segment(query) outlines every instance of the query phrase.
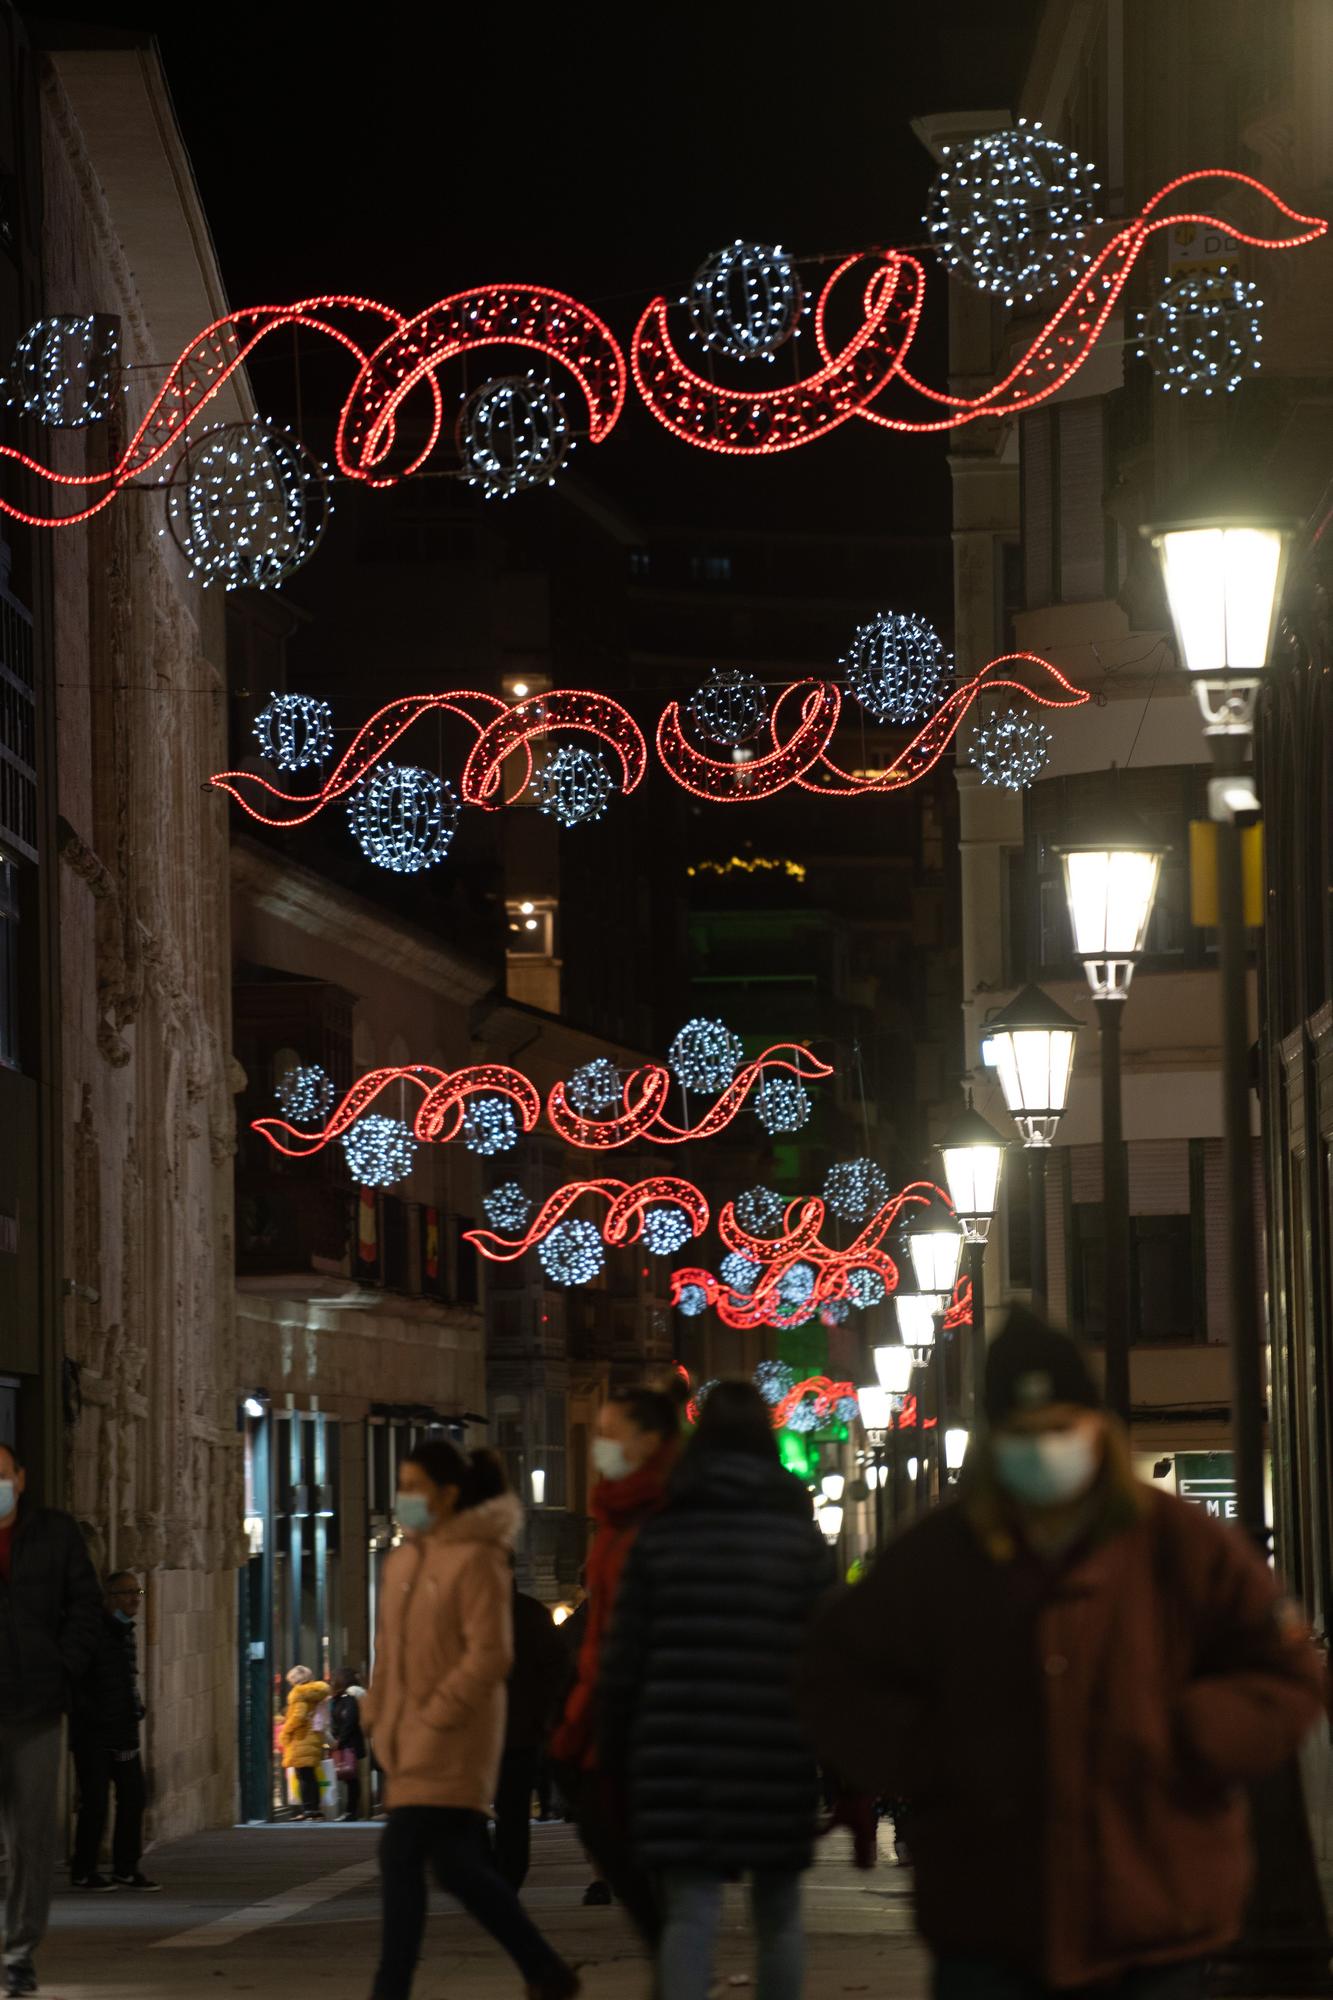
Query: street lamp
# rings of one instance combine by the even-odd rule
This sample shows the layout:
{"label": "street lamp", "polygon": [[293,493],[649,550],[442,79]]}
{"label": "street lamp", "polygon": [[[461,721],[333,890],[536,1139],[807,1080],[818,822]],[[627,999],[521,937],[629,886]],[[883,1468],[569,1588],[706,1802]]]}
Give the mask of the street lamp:
{"label": "street lamp", "polygon": [[965,1459],[970,1439],[970,1435],[967,1429],[959,1427],[951,1427],[944,1432],[945,1465],[948,1472],[955,1475],[961,1470]]}
{"label": "street lamp", "polygon": [[974,1422],[979,1420],[983,1396],[986,1343],[984,1276],[985,1247],[997,1205],[1001,1170],[1007,1143],[972,1107],[969,1092],[968,1106],[942,1139],[940,1147],[946,1184],[967,1245],[968,1274],[971,1282],[971,1315],[970,1362]]}
{"label": "street lamp", "polygon": [[936,1319],[939,1313],[939,1298],[933,1294],[898,1292],[894,1299],[901,1344],[875,1349],[875,1365],[886,1387],[893,1386],[884,1371],[891,1368],[904,1374],[901,1394],[906,1391],[912,1368],[928,1361],[935,1346]]}
{"label": "street lamp", "polygon": [[1144,948],[1165,846],[1137,824],[1124,820],[1056,848],[1063,862],[1067,903],[1076,954],[1083,963],[1097,1013],[1100,1037],[1106,1396],[1108,1406],[1128,1424],[1130,1417],[1129,1287],[1129,1206],[1127,1156],[1123,1135],[1121,1063],[1122,1011],[1135,968]]}
{"label": "street lamp", "polygon": [[841,1504],[828,1503],[816,1508],[816,1521],[826,1541],[832,1546],[838,1541],[842,1529],[844,1510]]}
{"label": "street lamp", "polygon": [[[873,1463],[867,1470],[875,1475],[869,1482],[874,1493],[875,1537],[877,1550],[884,1544],[884,1521],[885,1442],[893,1416],[894,1400],[888,1383],[882,1381],[858,1388],[857,1397],[861,1419],[873,1457]],[[875,1361],[878,1373],[878,1350]]]}
{"label": "street lamp", "polygon": [[1174,523],[1145,526],[1142,531],[1158,552],[1180,658],[1192,678],[1207,735],[1248,737],[1252,734],[1257,693],[1270,653],[1295,524],[1284,519],[1228,511]]}
{"label": "street lamp", "polygon": [[[929,1307],[929,1337],[927,1341],[916,1339],[908,1341],[904,1333],[902,1344],[885,1344],[874,1348],[873,1359],[881,1390],[890,1398],[907,1395],[915,1362],[914,1349],[932,1344],[934,1335],[934,1301],[920,1301]],[[904,1295],[900,1294],[896,1297],[900,1333],[905,1325],[901,1308]]]}
{"label": "street lamp", "polygon": [[541,1467],[533,1467],[530,1473],[532,1499],[534,1506],[541,1507],[545,1500],[546,1478],[546,1470]]}
{"label": "street lamp", "polygon": [[826,1501],[834,1503],[842,1501],[845,1488],[845,1475],[840,1472],[823,1475],[821,1482],[821,1491]]}
{"label": "street lamp", "polygon": [[1029,985],[985,1024],[1004,1100],[1030,1154],[1031,1291],[1035,1301],[1045,1298],[1044,1151],[1050,1147],[1067,1102],[1078,1021],[1036,985]]}
{"label": "street lamp", "polygon": [[[907,1234],[908,1248],[921,1297],[941,1322],[957,1283],[964,1238],[956,1219],[951,1214],[943,1224],[925,1219]],[[940,1436],[946,1423],[947,1385],[944,1342],[936,1340],[933,1364],[934,1413],[937,1432],[937,1475],[940,1492],[945,1484],[945,1467],[939,1452]],[[924,1332],[926,1313],[908,1306],[908,1314],[919,1313],[920,1332]],[[903,1325],[904,1296],[899,1298],[900,1329]],[[931,1339],[935,1338],[935,1323],[931,1320]]]}

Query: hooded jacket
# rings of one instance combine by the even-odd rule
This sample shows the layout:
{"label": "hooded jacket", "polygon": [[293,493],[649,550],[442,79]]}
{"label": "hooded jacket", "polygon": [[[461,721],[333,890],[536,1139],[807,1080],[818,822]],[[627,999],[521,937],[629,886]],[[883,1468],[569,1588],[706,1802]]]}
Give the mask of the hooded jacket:
{"label": "hooded jacket", "polygon": [[1242,1536],[1173,1496],[1134,1483],[1100,1528],[1058,1563],[1044,1564],[980,1507],[946,1505],[891,1543],[862,1584],[831,1602],[813,1630],[802,1674],[802,1710],[821,1756],[865,1786],[909,1800],[918,1928],[938,1954],[987,1960],[1060,1989],[1114,1982],[1131,1967],[1211,1956],[1239,1934],[1252,1873],[1244,1784],[1278,1770],[1321,1714],[1324,1673],[1302,1618]]}
{"label": "hooded jacket", "polygon": [[330,1695],[330,1686],[319,1678],[292,1686],[287,1697],[285,1716],[279,1734],[283,1769],[316,1768],[328,1754],[325,1735],[313,1725],[314,1712]]}
{"label": "hooded jacket", "polygon": [[78,1743],[124,1753],[139,1749],[140,1724],[144,1711],[138,1688],[135,1624],[126,1624],[104,1610],[90,1664],[76,1686],[71,1711],[71,1737]]}
{"label": "hooded jacket", "polygon": [[408,1536],[387,1560],[382,1581],[374,1674],[360,1713],[386,1777],[388,1806],[429,1805],[485,1812],[492,1804],[505,1732],[507,1679],[512,1665],[512,1579],[509,1556],[522,1525],[522,1509],[514,1495],[505,1493],[455,1515],[426,1534]]}

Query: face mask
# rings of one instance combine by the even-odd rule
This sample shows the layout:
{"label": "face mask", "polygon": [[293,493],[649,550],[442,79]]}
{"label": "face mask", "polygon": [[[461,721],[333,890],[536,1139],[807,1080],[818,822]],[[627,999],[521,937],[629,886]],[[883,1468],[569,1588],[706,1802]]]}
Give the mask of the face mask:
{"label": "face mask", "polygon": [[429,1503],[424,1496],[413,1493],[399,1492],[395,1498],[394,1512],[399,1524],[405,1531],[424,1532],[434,1524]]}
{"label": "face mask", "polygon": [[135,1615],[116,1607],[112,1615],[122,1625],[128,1627],[133,1626],[135,1622]]}
{"label": "face mask", "polygon": [[1095,1481],[1099,1460],[1099,1438],[1095,1432],[1082,1429],[1022,1437],[995,1437],[993,1445],[996,1473],[1000,1483],[1013,1498],[1036,1507],[1064,1504],[1085,1494]]}
{"label": "face mask", "polygon": [[13,1479],[0,1479],[0,1519],[4,1519],[15,1510],[17,1502],[17,1494],[16,1485]]}
{"label": "face mask", "polygon": [[594,1467],[601,1478],[611,1481],[625,1479],[635,1468],[630,1464],[623,1443],[614,1439],[598,1437],[593,1440],[591,1451]]}

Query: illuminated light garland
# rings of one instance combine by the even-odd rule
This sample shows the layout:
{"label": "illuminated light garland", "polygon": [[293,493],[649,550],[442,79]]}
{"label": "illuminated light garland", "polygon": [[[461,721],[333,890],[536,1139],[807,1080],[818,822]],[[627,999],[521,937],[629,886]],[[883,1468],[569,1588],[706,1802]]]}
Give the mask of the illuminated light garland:
{"label": "illuminated light garland", "polygon": [[737,1220],[743,1228],[759,1237],[772,1235],[782,1223],[788,1204],[782,1196],[770,1189],[759,1186],[748,1190],[737,1196],[731,1205]]}
{"label": "illuminated light garland", "polygon": [[795,1371],[790,1364],[780,1359],[764,1359],[756,1365],[753,1377],[756,1388],[767,1403],[773,1406],[779,1405],[795,1386],[796,1378]]}
{"label": "illuminated light garland", "polygon": [[603,758],[597,753],[581,747],[563,746],[538,769],[532,781],[531,790],[538,809],[566,829],[603,818],[607,801],[616,790],[614,779]]}
{"label": "illuminated light garland", "polygon": [[672,1073],[665,1065],[648,1065],[629,1074],[622,1095],[624,1111],[613,1119],[599,1120],[581,1116],[570,1106],[563,1083],[553,1087],[547,1102],[547,1116],[553,1128],[569,1143],[585,1149],[608,1150],[642,1140],[656,1144],[675,1145],[712,1137],[727,1127],[769,1069],[785,1070],[801,1080],[818,1080],[832,1074],[832,1069],[799,1044],[775,1044],[740,1070],[703,1117],[692,1125],[678,1126],[664,1114],[672,1088]]}
{"label": "illuminated light garland", "polygon": [[395,1185],[410,1173],[416,1150],[416,1142],[408,1126],[401,1120],[374,1114],[358,1119],[342,1136],[342,1145],[353,1180],[366,1187],[385,1188]]}
{"label": "illuminated light garland", "polygon": [[167,493],[167,522],[173,539],[189,565],[189,577],[206,587],[220,580],[225,590],[277,588],[310,558],[320,542],[333,508],[327,471],[290,431],[256,417],[251,422],[223,425],[188,443],[173,471]]}
{"label": "illuminated light garland", "polygon": [[753,1109],[761,1125],[772,1135],[800,1130],[808,1122],[812,1107],[809,1095],[799,1083],[788,1077],[775,1077],[765,1081],[754,1094]]}
{"label": "illuminated light garland", "polygon": [[843,1324],[850,1318],[851,1307],[845,1299],[829,1299],[823,1304],[819,1312],[819,1317],[823,1325],[830,1328]]}
{"label": "illuminated light garland", "polygon": [[1256,286],[1222,266],[1216,271],[1168,275],[1152,308],[1139,316],[1138,355],[1149,362],[1163,391],[1201,389],[1204,395],[1235,392],[1247,376],[1260,370],[1262,299]]}
{"label": "illuminated light garland", "polygon": [[771,362],[781,347],[797,333],[804,302],[803,288],[791,257],[780,245],[768,246],[738,240],[711,255],[698,269],[691,284],[688,301],[694,339],[705,348],[740,362],[763,359]]}
{"label": "illuminated light garland", "polygon": [[691,1181],[659,1174],[631,1184],[617,1179],[588,1179],[567,1183],[548,1197],[522,1235],[503,1235],[478,1228],[465,1233],[465,1239],[491,1262],[515,1261],[530,1249],[541,1245],[562,1223],[579,1201],[593,1195],[607,1204],[600,1234],[603,1242],[614,1247],[642,1239],[646,1218],[656,1209],[670,1209],[686,1223],[686,1237],[702,1235],[709,1223],[709,1209],[705,1197]]}
{"label": "illuminated light garland", "polygon": [[690,698],[687,707],[693,727],[704,740],[735,748],[755,736],[768,723],[768,705],[762,684],[753,676],[739,669],[714,668],[705,682]]}
{"label": "illuminated light garland", "polygon": [[513,1105],[509,1099],[499,1096],[481,1096],[469,1103],[463,1117],[462,1136],[465,1147],[476,1155],[489,1157],[513,1149],[518,1143],[520,1131]]}
{"label": "illuminated light garland", "polygon": [[846,1281],[846,1296],[853,1305],[862,1309],[867,1309],[883,1303],[887,1295],[885,1284],[881,1275],[873,1269],[856,1268],[848,1271]]}
{"label": "illuminated light garland", "polygon": [[566,1288],[588,1283],[603,1270],[605,1262],[605,1251],[601,1235],[594,1223],[576,1218],[561,1222],[547,1235],[538,1248],[539,1259],[548,1278],[556,1285]]}
{"label": "illuminated light garland", "polygon": [[400,874],[417,873],[440,863],[446,855],[458,823],[461,807],[452,786],[435,774],[418,768],[389,763],[379,765],[351,791],[347,804],[348,827],[367,858],[376,865]]}
{"label": "illuminated light garland", "polygon": [[976,731],[970,750],[970,758],[983,783],[1018,791],[1033,783],[1050,762],[1053,740],[1050,731],[1034,716],[1010,708]]}
{"label": "illuminated light garland", "polygon": [[877,1212],[889,1197],[891,1190],[887,1176],[872,1159],[860,1158],[835,1164],[827,1173],[823,1191],[824,1199],[830,1211],[842,1221],[860,1222],[873,1212]]}
{"label": "illuminated light garland", "polygon": [[460,788],[465,803],[496,805],[503,764],[518,750],[528,751],[532,739],[566,731],[582,731],[596,736],[619,757],[621,789],[627,794],[635,790],[646,770],[647,750],[641,730],[627,710],[609,697],[592,691],[560,689],[529,697],[508,706],[481,733],[465,761]]}
{"label": "illuminated light garland", "polygon": [[260,1118],[251,1124],[277,1150],[292,1158],[309,1157],[343,1134],[385,1090],[400,1082],[419,1088],[423,1099],[412,1128],[418,1143],[446,1142],[459,1135],[469,1099],[481,1093],[499,1094],[510,1102],[523,1132],[534,1130],[541,1112],[541,1097],[525,1075],[505,1065],[480,1063],[449,1072],[432,1065],[391,1065],[367,1072],[350,1087],[319,1131],[303,1132],[286,1121]]}
{"label": "illuminated light garland", "polygon": [[474,391],[462,408],[456,428],[456,441],[469,484],[480,489],[485,497],[507,499],[542,484],[550,486],[573,446],[565,403],[549,380],[532,373],[491,379]]}
{"label": "illuminated light garland", "polygon": [[327,702],[300,694],[271,694],[268,703],[255,717],[252,730],[262,755],[282,770],[295,770],[322,764],[332,755],[334,743],[331,707]]}
{"label": "illuminated light garland", "polygon": [[1100,223],[1096,169],[1072,150],[1046,135],[1038,121],[1019,120],[1018,127],[980,135],[959,146],[941,148],[946,161],[932,188],[924,224],[945,265],[980,289],[1000,294],[1007,306],[1065,280],[1078,265],[1088,262],[1083,239]]}
{"label": "illuminated light garland", "polygon": [[749,1293],[760,1274],[761,1264],[733,1250],[724,1256],[720,1265],[720,1276],[723,1283],[739,1294]]}
{"label": "illuminated light garland", "polygon": [[119,321],[109,314],[51,315],[35,322],[17,341],[7,375],[0,384],[5,405],[54,429],[77,429],[108,419],[119,380]]}
{"label": "illuminated light garland", "polygon": [[672,1256],[692,1238],[694,1232],[690,1217],[679,1207],[662,1205],[647,1209],[642,1216],[641,1239],[647,1252],[654,1256]]}
{"label": "illuminated light garland", "polygon": [[907,725],[930,716],[943,698],[953,665],[940,637],[929,622],[915,613],[883,612],[858,629],[851,651],[838,663],[846,670],[850,690],[862,707],[878,722]]}
{"label": "illuminated light garland", "polygon": [[321,1066],[296,1064],[288,1068],[279,1079],[274,1092],[275,1099],[288,1118],[303,1126],[317,1124],[326,1118],[335,1101],[336,1089],[333,1081]]}
{"label": "illuminated light garland", "polygon": [[805,865],[789,858],[748,857],[732,856],[725,861],[706,859],[688,866],[686,872],[689,877],[708,875],[723,878],[735,873],[750,875],[775,873],[784,875],[795,882],[805,882],[807,871]]}
{"label": "illuminated light garland", "polygon": [[608,1058],[599,1057],[573,1071],[563,1086],[565,1098],[577,1114],[586,1117],[596,1117],[612,1109],[622,1102],[622,1087],[619,1071]]}
{"label": "illuminated light garland", "polygon": [[825,1376],[814,1376],[795,1384],[774,1410],[773,1426],[807,1433],[836,1421],[850,1422],[859,1412],[859,1405],[853,1410],[852,1417],[842,1416],[841,1410],[848,1402],[855,1403],[855,1387],[849,1382],[836,1382]]}
{"label": "illuminated light garland", "polygon": [[804,1262],[798,1261],[786,1266],[776,1281],[777,1296],[788,1306],[799,1307],[806,1305],[810,1301],[816,1282],[816,1272],[813,1266]]}
{"label": "illuminated light garland", "polygon": [[676,1307],[684,1316],[692,1317],[701,1315],[707,1308],[707,1293],[696,1284],[683,1287],[675,1300]]}
{"label": "illuminated light garland", "polygon": [[699,1093],[724,1090],[733,1080],[743,1060],[743,1042],[722,1021],[705,1017],[693,1017],[676,1035],[669,1049],[667,1059],[669,1068],[686,1090]]}
{"label": "illuminated light garland", "polygon": [[516,1180],[500,1184],[483,1198],[483,1208],[494,1229],[510,1232],[520,1231],[525,1227],[532,1208],[532,1201]]}

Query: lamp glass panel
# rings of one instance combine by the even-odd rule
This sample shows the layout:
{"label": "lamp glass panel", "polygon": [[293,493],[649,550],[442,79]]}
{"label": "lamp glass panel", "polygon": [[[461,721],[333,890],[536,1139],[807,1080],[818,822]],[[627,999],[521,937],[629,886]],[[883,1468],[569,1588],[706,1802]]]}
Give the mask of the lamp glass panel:
{"label": "lamp glass panel", "polygon": [[1003,1030],[994,1036],[997,1069],[1005,1103],[1011,1114],[1061,1113],[1065,1108],[1072,1065],[1075,1029],[1038,1029]]}
{"label": "lamp glass panel", "polygon": [[909,1233],[908,1244],[918,1288],[923,1293],[947,1294],[952,1292],[958,1276],[963,1240],[958,1230],[939,1231],[928,1230]]}
{"label": "lamp glass panel", "polygon": [[821,1481],[821,1491],[827,1501],[836,1503],[842,1500],[845,1487],[845,1476],[841,1473],[831,1473],[824,1476]]}
{"label": "lamp glass panel", "polygon": [[1187,670],[1195,673],[1260,672],[1266,665],[1281,562],[1283,535],[1276,529],[1220,527],[1171,531],[1161,537],[1164,577],[1173,621]]}
{"label": "lamp glass panel", "polygon": [[1080,958],[1129,958],[1142,952],[1160,870],[1160,855],[1154,852],[1101,850],[1066,854],[1065,861],[1067,894],[1076,953]]}
{"label": "lamp glass panel", "polygon": [[945,1468],[950,1471],[958,1471],[964,1462],[969,1442],[969,1432],[963,1428],[947,1428],[944,1434]]}
{"label": "lamp glass panel", "polygon": [[856,1393],[862,1422],[868,1431],[887,1430],[891,1419],[890,1389],[885,1383],[861,1386]]}
{"label": "lamp glass panel", "polygon": [[1003,1153],[1002,1146],[965,1145],[941,1148],[945,1177],[951,1201],[959,1215],[982,1217],[995,1215]]}
{"label": "lamp glass panel", "polygon": [[923,1348],[933,1345],[935,1337],[935,1318],[938,1308],[938,1301],[935,1297],[899,1293],[895,1299],[896,1312],[903,1349],[876,1349],[877,1367],[879,1354],[899,1352],[913,1348]]}
{"label": "lamp glass panel", "polygon": [[830,1503],[819,1509],[816,1516],[818,1525],[826,1540],[831,1543],[837,1540],[841,1532],[844,1514],[844,1508],[839,1504]]}
{"label": "lamp glass panel", "polygon": [[[911,1346],[907,1344],[886,1344],[874,1348],[873,1359],[880,1386],[886,1396],[905,1394],[909,1387],[914,1364]],[[901,1311],[899,1315],[900,1330],[903,1325]]]}

